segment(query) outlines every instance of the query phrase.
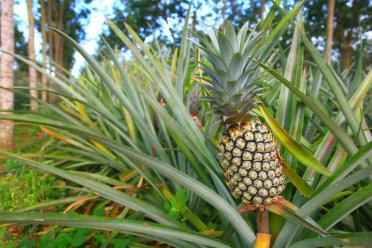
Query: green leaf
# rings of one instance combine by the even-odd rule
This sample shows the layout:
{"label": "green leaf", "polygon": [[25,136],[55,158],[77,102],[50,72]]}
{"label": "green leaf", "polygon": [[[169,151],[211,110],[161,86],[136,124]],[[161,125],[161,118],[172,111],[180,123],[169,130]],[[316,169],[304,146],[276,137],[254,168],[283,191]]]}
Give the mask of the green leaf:
{"label": "green leaf", "polygon": [[0,155],[9,158],[19,161],[34,168],[42,171],[47,173],[51,173],[84,186],[88,188],[93,192],[106,198],[135,210],[143,212],[153,219],[161,223],[173,226],[179,225],[180,224],[171,219],[162,211],[154,206],[139,199],[134,197],[129,196],[104,184],[81,177],[75,175],[58,168],[54,167],[48,165],[24,158],[18,155],[3,151],[0,151]]}
{"label": "green leaf", "polygon": [[[246,242],[252,245],[255,239],[255,235],[251,228],[246,223],[233,206],[212,190],[193,178],[181,172],[169,165],[163,162],[124,146],[116,144],[106,139],[82,132],[79,132],[80,135],[88,137],[97,141],[105,145],[112,150],[124,155],[155,170],[174,181],[179,183],[195,193],[208,202],[217,209],[221,211],[241,235]],[[90,188],[95,192],[100,194],[104,194],[105,198],[109,199],[132,208],[143,212],[162,223],[165,223],[175,225],[174,220],[172,220],[161,211],[143,202],[136,198],[129,196],[97,182],[91,181],[86,179],[84,180],[70,173],[67,173],[62,170],[32,161],[10,153],[0,151],[0,155],[18,160],[40,170],[60,176]]]}
{"label": "green leaf", "polygon": [[99,139],[98,140],[112,149],[117,151],[136,161],[140,162],[149,167],[157,171],[163,175],[177,182],[192,191],[199,196],[209,203],[215,208],[222,212],[225,216],[235,228],[238,233],[250,244],[253,244],[255,236],[252,230],[246,223],[234,208],[225,200],[219,195],[198,181],[191,177],[185,174],[181,173],[176,169],[172,167],[161,161],[159,161],[151,157],[128,148],[121,146],[117,146],[105,140]]}
{"label": "green leaf", "polygon": [[294,170],[290,167],[286,165],[282,166],[284,172],[290,181],[304,196],[308,197],[312,196],[314,192],[312,188],[306,182],[302,177],[297,174],[295,170]]}
{"label": "green leaf", "polygon": [[354,155],[344,163],[334,172],[332,176],[327,179],[316,191],[316,193],[318,193],[330,186],[331,184],[340,180],[344,178],[359,165],[366,159],[371,157],[372,155],[372,142],[370,142],[370,143],[364,146]]}
{"label": "green leaf", "polygon": [[[259,42],[255,48],[256,49],[260,48],[260,46],[266,45],[265,50],[262,54],[263,54],[263,58],[267,58],[270,54],[271,49],[275,46],[280,39],[293,18],[295,16],[299,13],[305,1],[301,0],[288,14],[285,15],[275,27],[275,28],[271,30],[269,35],[267,37],[263,42]],[[264,27],[265,28],[267,28],[266,23]]]}
{"label": "green leaf", "polygon": [[358,134],[359,125],[344,93],[341,87],[342,83],[339,82],[339,78],[335,76],[334,72],[330,69],[330,65],[326,63],[323,56],[321,55],[315,47],[308,39],[304,34],[301,34],[301,38],[309,51],[315,62],[318,66],[319,70],[321,71],[329,86],[332,90],[332,92],[335,96],[340,107],[345,116],[348,121],[350,126],[354,133],[354,135]]}
{"label": "green leaf", "polygon": [[245,62],[242,57],[240,53],[235,53],[232,58],[229,68],[229,79],[230,77],[233,81],[238,80],[238,79],[241,75],[244,68],[243,63]]}
{"label": "green leaf", "polygon": [[326,230],[328,230],[336,224],[343,219],[349,214],[364,204],[372,200],[372,183],[366,186],[353,193],[347,198],[328,211],[320,220],[318,223]]}
{"label": "green leaf", "polygon": [[24,212],[37,210],[52,206],[59,206],[70,203],[88,198],[91,196],[84,195],[86,196],[78,196],[66,197],[62,199],[60,199],[48,201],[43,202],[30,206],[20,209],[16,210],[16,212]]}
{"label": "green leaf", "polygon": [[91,231],[90,229],[82,228],[77,228],[74,232],[73,236],[72,237],[71,246],[74,247],[80,247],[88,240],[89,236],[89,235]]}
{"label": "green leaf", "polygon": [[102,230],[118,230],[124,233],[128,233],[136,235],[140,235],[143,234],[148,235],[157,240],[162,240],[162,237],[177,239],[201,245],[224,248],[230,247],[221,242],[209,237],[201,235],[197,233],[178,228],[172,228],[145,221],[133,221],[122,219],[103,218],[73,214],[40,213],[36,212],[24,213],[6,213],[0,212],[0,223],[23,224],[61,225]]}
{"label": "green leaf", "polygon": [[357,148],[350,136],[333,120],[329,116],[329,115],[320,105],[315,102],[309,97],[305,95],[279,73],[275,70],[263,64],[260,64],[263,68],[280,81],[302,100],[318,117],[329,129],[339,140],[346,150],[347,150],[351,153],[357,153]]}
{"label": "green leaf", "polygon": [[302,163],[307,166],[317,171],[322,174],[330,176],[330,173],[308,150],[304,148],[290,137],[286,131],[280,126],[270,114],[264,105],[261,102],[258,106],[265,120],[281,144],[297,159]]}
{"label": "green leaf", "polygon": [[114,248],[127,248],[128,246],[132,241],[132,239],[122,239],[118,240],[115,240],[111,242],[114,244]]}
{"label": "green leaf", "polygon": [[220,32],[218,34],[218,42],[220,50],[222,61],[223,59],[226,69],[228,69],[230,63],[233,55],[234,53],[233,49],[226,35]]}
{"label": "green leaf", "polygon": [[[294,84],[295,82],[294,80],[296,76],[296,71],[300,66],[299,71],[300,69],[302,73],[302,63],[298,63],[298,57],[302,58],[302,54],[300,54],[299,29],[302,22],[298,21],[295,28],[288,56],[284,74],[284,77]],[[291,109],[293,102],[294,98],[293,93],[290,92],[288,88],[281,84],[280,87],[280,92],[277,105],[276,112],[276,119],[278,122],[284,129],[288,127],[285,125],[294,119],[291,115]]]}
{"label": "green leaf", "polygon": [[[372,183],[362,188],[355,192],[352,192],[349,197],[342,201],[336,204],[336,206],[330,209],[318,222],[321,227],[326,231],[330,229],[340,221],[345,219],[345,217],[357,209],[361,206],[367,203],[372,200]],[[301,239],[304,239],[314,237],[314,235],[310,234],[301,235]]]}
{"label": "green leaf", "polygon": [[[335,183],[330,187],[325,188],[325,189],[306,202],[297,212],[298,216],[305,217],[311,216],[309,215],[320,208],[319,207],[325,203],[336,194],[369,176],[372,172],[372,166],[368,167],[360,170],[338,182]],[[283,227],[276,240],[273,246],[273,248],[283,247],[286,244],[291,243],[292,239],[293,239],[297,232],[298,228],[291,223],[286,223]]]}
{"label": "green leaf", "polygon": [[280,204],[275,204],[275,203],[268,206],[268,210],[289,220],[304,227],[317,233],[327,235],[327,234],[322,228],[317,225],[311,223],[307,220],[296,214],[296,212],[289,208]]}
{"label": "green leaf", "polygon": [[277,13],[276,6],[282,1],[273,1],[274,4],[273,5],[270,9],[268,14],[267,15],[265,19],[261,24],[260,30],[268,30],[272,25],[273,20],[275,17]]}
{"label": "green leaf", "polygon": [[348,246],[346,247],[353,246],[370,246],[372,243],[372,233],[368,232],[364,232],[360,233],[350,233],[342,234],[327,236],[322,238],[318,238],[303,240],[296,243],[288,247],[293,248],[301,248],[305,247],[307,248],[318,247],[341,246]]}
{"label": "green leaf", "polygon": [[239,51],[237,38],[236,37],[236,33],[234,28],[230,21],[227,21],[225,25],[226,25],[224,31],[227,38],[233,50],[233,53],[235,53]]}

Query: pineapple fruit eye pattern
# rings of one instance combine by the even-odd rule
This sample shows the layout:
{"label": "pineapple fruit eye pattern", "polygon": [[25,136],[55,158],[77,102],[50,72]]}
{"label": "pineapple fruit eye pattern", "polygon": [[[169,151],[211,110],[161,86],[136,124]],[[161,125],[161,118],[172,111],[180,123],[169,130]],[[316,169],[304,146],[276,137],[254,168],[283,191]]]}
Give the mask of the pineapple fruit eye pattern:
{"label": "pineapple fruit eye pattern", "polygon": [[267,206],[277,199],[277,196],[284,190],[285,184],[285,177],[282,171],[282,167],[277,154],[277,146],[268,127],[256,120],[252,120],[245,124],[228,128],[221,136],[220,149],[220,164],[224,171],[224,175],[226,183],[232,192],[233,196],[238,199],[242,199],[245,203],[254,205],[258,207],[262,205]]}

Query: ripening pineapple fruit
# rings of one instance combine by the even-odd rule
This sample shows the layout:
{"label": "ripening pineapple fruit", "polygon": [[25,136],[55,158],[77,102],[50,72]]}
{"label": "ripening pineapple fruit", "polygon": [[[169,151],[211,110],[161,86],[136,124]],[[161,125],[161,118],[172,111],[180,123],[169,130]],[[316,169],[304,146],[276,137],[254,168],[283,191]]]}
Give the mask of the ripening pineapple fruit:
{"label": "ripening pineapple fruit", "polygon": [[259,45],[264,35],[248,29],[246,25],[236,34],[231,24],[227,23],[221,32],[215,31],[210,33],[210,43],[200,37],[201,47],[213,67],[204,67],[204,71],[209,75],[210,79],[204,86],[209,90],[210,94],[206,99],[211,103],[213,112],[223,119],[225,129],[221,136],[220,145],[220,164],[224,171],[225,180],[235,198],[242,199],[244,203],[256,205],[256,207],[269,205],[283,190],[285,186],[285,177],[283,173],[276,143],[269,128],[258,119],[252,112],[257,102],[257,96],[260,90],[257,84],[258,72],[258,63],[261,53],[265,47]]}

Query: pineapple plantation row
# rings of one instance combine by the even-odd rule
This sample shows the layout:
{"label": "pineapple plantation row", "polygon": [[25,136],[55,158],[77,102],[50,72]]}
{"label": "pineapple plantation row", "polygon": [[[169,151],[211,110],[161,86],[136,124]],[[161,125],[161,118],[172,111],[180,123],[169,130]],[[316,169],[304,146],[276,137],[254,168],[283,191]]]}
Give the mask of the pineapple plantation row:
{"label": "pineapple plantation row", "polygon": [[[210,31],[208,37],[188,31],[189,19],[185,21],[180,49],[171,50],[160,45],[146,46],[129,25],[123,29],[110,22],[110,26],[131,54],[132,59],[124,60],[122,54],[107,45],[99,59],[92,57],[78,44],[59,30],[53,30],[72,45],[85,58],[87,66],[80,77],[51,74],[22,56],[11,54],[18,60],[34,67],[56,86],[59,100],[57,104],[41,102],[45,111],[39,113],[20,113],[1,115],[2,119],[39,126],[49,137],[38,154],[16,154],[0,151],[0,155],[20,162],[34,169],[53,174],[67,181],[74,192],[73,196],[47,202],[14,212],[0,212],[0,224],[17,224],[59,225],[105,231],[105,238],[100,247],[110,247],[112,240],[131,237],[128,247],[244,247],[295,247],[364,246],[372,244],[371,208],[372,188],[370,183],[372,172],[372,150],[367,101],[372,79],[372,71],[364,73],[362,60],[355,62],[350,70],[341,72],[325,62],[323,56],[306,36],[300,13],[302,2],[288,13],[279,7],[272,8],[263,22],[255,28],[247,24],[237,31],[227,22],[222,30]],[[91,204],[105,206],[104,217],[84,214]],[[45,213],[39,210],[49,206],[62,206],[70,213]],[[292,34],[288,49],[282,49],[283,43],[282,37],[288,33]],[[282,18],[275,19],[278,10]],[[363,43],[359,51],[363,55]]]}

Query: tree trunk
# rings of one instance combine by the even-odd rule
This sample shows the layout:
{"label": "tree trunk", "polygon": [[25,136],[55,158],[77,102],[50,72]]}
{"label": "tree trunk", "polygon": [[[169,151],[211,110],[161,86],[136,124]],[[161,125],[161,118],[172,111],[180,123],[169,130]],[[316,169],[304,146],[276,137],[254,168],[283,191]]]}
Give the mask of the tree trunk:
{"label": "tree trunk", "polygon": [[350,20],[345,20],[343,15],[340,12],[336,11],[335,13],[336,19],[336,25],[335,34],[337,35],[338,39],[341,43],[341,47],[340,49],[341,55],[340,57],[341,61],[340,61],[343,69],[347,69],[351,64],[353,52],[352,44],[353,40],[353,32],[352,28],[346,28],[347,25],[344,25],[345,22],[352,22],[351,27],[353,27],[357,26],[356,22],[359,20],[358,13],[360,9],[359,2],[354,0],[352,4],[352,8],[353,18]]}
{"label": "tree trunk", "polygon": [[348,35],[344,38],[342,42],[341,55],[341,61],[342,67],[343,69],[347,69],[351,64],[353,50],[351,46],[352,40],[352,32],[351,29],[348,33]]}
{"label": "tree trunk", "polygon": [[261,0],[261,6],[260,17],[262,23],[264,21],[264,17],[265,11],[266,0]]}
{"label": "tree trunk", "polygon": [[333,36],[333,22],[334,16],[335,0],[328,0],[328,4],[327,23],[327,32],[326,49],[325,54],[326,62],[329,64],[331,64],[332,56]]}
{"label": "tree trunk", "polygon": [[[10,52],[14,52],[14,37],[13,14],[13,0],[2,0],[1,7],[1,49]],[[5,88],[13,87],[13,66],[14,58],[10,56],[3,53],[0,58],[1,58],[0,71],[0,83],[1,87],[7,87]],[[13,132],[14,126],[12,121],[8,121],[0,120],[0,149],[5,150],[11,151],[14,149],[13,136]],[[0,89],[0,111],[13,111],[14,103],[14,97],[13,92]]]}
{"label": "tree trunk", "polygon": [[[56,78],[57,77],[63,76],[63,45],[63,41],[64,41],[60,35],[54,35],[54,57]],[[55,20],[54,24],[56,29],[63,31],[64,27],[63,22],[64,2],[56,0],[54,3],[55,3],[54,8],[53,8],[56,12]],[[57,94],[52,94],[51,97],[50,102],[55,102],[57,98]],[[53,90],[57,90],[58,87],[59,86],[55,85]]]}
{"label": "tree trunk", "polygon": [[[50,27],[55,27],[53,20],[53,14],[54,0],[48,0],[47,3],[47,13],[48,33],[48,57],[49,71],[52,72],[54,67],[53,63],[54,63],[55,58],[54,57],[55,35],[49,28]],[[54,102],[55,100],[55,94],[49,92],[48,97],[50,102]],[[52,90],[54,89],[54,85],[53,82],[50,82],[49,89]]]}
{"label": "tree trunk", "polygon": [[[42,55],[43,59],[42,62],[42,66],[45,71],[46,68],[46,63],[47,49],[46,44],[47,40],[46,31],[46,20],[45,5],[44,0],[40,0],[41,12],[41,23],[42,43]],[[46,102],[47,100],[47,91],[46,91],[48,87],[47,84],[47,79],[45,75],[43,73],[42,76],[42,87],[41,87],[43,91],[42,92],[42,101]]]}
{"label": "tree trunk", "polygon": [[[29,23],[29,34],[28,49],[28,53],[29,59],[35,62],[36,61],[34,41],[34,34],[35,24],[33,15],[32,10],[32,0],[27,0],[28,21]],[[36,99],[38,98],[38,92],[36,89],[38,85],[37,84],[37,74],[36,70],[33,66],[29,66],[29,76],[30,98],[30,105],[31,111],[36,111],[37,109],[37,103]]]}
{"label": "tree trunk", "polygon": [[[53,56],[55,65],[55,71],[58,75],[59,51],[60,41],[61,37],[58,35],[54,34],[54,41],[53,46],[54,52]],[[54,28],[55,28],[59,29],[58,25],[59,19],[59,11],[60,5],[59,0],[55,0],[54,3],[53,10],[55,11]]]}
{"label": "tree trunk", "polygon": [[[63,73],[63,68],[65,68],[64,63],[64,58],[63,60],[64,55],[63,50],[64,44],[64,40],[60,35],[59,38],[59,43],[58,58],[59,72],[61,76],[64,72]],[[57,23],[57,28],[62,31],[64,30],[63,14],[64,12],[64,3],[62,0],[59,5],[58,13],[59,12]]]}

